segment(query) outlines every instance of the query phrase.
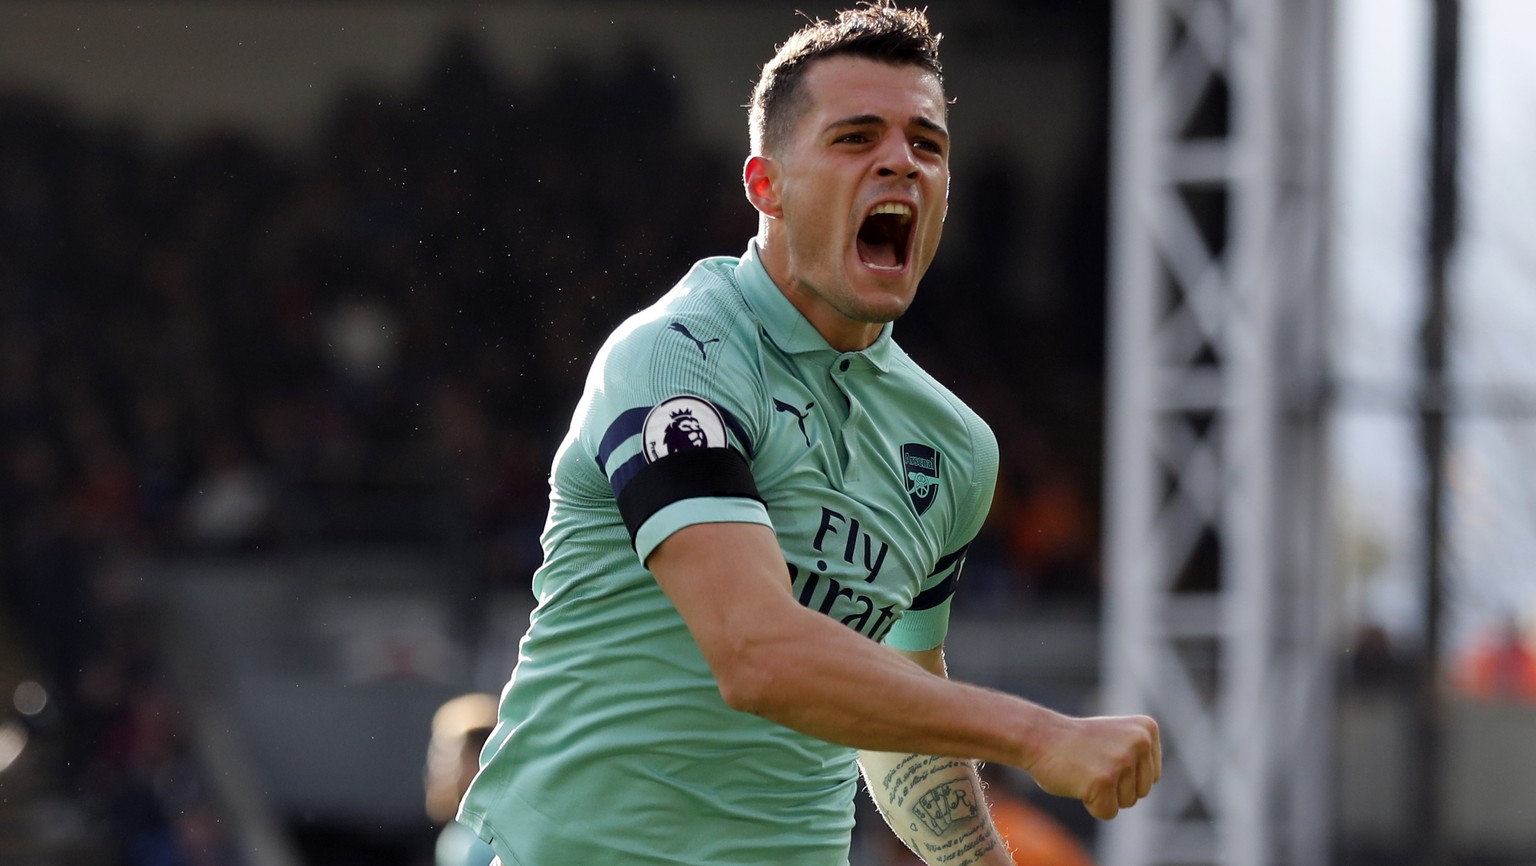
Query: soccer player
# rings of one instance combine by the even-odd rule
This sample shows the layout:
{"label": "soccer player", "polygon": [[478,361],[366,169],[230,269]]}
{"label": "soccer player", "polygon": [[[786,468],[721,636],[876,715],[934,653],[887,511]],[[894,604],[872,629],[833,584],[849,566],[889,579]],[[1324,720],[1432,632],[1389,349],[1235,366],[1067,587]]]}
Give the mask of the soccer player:
{"label": "soccer player", "polygon": [[912,361],[891,338],[891,323],[907,309],[938,245],[947,205],[949,140],[937,42],[924,14],[880,1],[810,24],[791,37],[762,71],[750,107],[753,154],[744,165],[745,195],[760,215],[759,231],[742,256],[701,260],[667,295],[617,328],[598,354],[553,469],[544,563],[533,578],[537,602],[478,773],[458,817],[491,843],[505,865],[666,864],[841,866],[848,860],[859,766],[891,828],[929,864],[1011,864],[989,822],[972,760],[999,762],[1025,769],[1046,791],[1080,799],[1104,820],[1146,796],[1161,770],[1157,727],[1147,717],[1070,718],[1018,697],[946,679],[941,646],[965,551],[988,513],[997,471],[997,440],[982,420]]}
{"label": "soccer player", "polygon": [[497,703],[492,695],[475,692],[457,696],[441,705],[432,716],[431,732],[423,774],[426,812],[433,821],[442,825],[434,846],[433,866],[487,866],[496,855],[482,839],[454,819],[459,803],[471,780],[478,770],[478,755],[497,720]]}

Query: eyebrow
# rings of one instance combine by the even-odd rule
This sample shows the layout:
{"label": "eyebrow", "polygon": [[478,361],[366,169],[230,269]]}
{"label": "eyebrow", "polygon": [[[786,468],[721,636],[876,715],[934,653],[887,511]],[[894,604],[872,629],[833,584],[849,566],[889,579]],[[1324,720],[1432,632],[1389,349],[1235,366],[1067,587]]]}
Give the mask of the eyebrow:
{"label": "eyebrow", "polygon": [[[884,125],[888,122],[884,117],[874,114],[863,114],[848,117],[833,121],[826,126],[827,131],[846,126]],[[912,117],[911,123],[947,140],[949,136],[948,132],[941,124],[921,115]]]}

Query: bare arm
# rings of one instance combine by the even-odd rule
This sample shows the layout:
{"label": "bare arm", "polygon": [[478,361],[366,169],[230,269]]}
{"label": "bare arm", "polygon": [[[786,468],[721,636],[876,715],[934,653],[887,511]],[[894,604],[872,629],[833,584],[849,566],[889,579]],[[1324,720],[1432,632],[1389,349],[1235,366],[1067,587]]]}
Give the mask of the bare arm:
{"label": "bare arm", "polygon": [[787,568],[772,530],[758,524],[722,523],[690,526],[668,537],[646,563],[688,626],[729,705],[825,740],[871,751],[932,755],[1005,763],[1029,771],[1045,791],[1082,800],[1093,815],[1106,819],[1145,796],[1161,771],[1156,723],[1143,716],[1073,719],[1003,692],[948,680],[831,619],[801,606],[792,596]]}
{"label": "bare arm", "polygon": [[[894,833],[927,864],[937,864],[941,856],[946,866],[1013,866],[1013,859],[990,820],[975,762],[956,758],[860,750],[859,760],[867,785],[878,808]],[[941,647],[924,653],[902,653],[936,676],[947,676]]]}

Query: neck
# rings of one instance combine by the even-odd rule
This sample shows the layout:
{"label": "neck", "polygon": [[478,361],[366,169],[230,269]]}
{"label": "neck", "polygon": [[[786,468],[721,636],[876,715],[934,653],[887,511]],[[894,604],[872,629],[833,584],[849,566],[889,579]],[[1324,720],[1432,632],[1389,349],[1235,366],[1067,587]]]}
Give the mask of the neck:
{"label": "neck", "polygon": [[787,242],[773,232],[762,229],[756,239],[760,259],[770,278],[781,292],[832,348],[840,352],[861,351],[873,344],[884,330],[885,323],[860,321],[843,315],[831,306],[820,291],[794,275],[795,271]]}

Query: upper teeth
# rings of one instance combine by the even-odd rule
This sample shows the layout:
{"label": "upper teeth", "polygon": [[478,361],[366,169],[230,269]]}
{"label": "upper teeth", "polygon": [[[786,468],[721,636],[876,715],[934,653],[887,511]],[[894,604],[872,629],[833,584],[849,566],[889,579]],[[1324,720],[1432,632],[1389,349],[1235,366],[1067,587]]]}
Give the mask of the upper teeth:
{"label": "upper teeth", "polygon": [[896,202],[886,202],[876,206],[870,215],[891,214],[896,215],[906,219],[910,219],[912,215],[912,210],[911,206],[904,203]]}

